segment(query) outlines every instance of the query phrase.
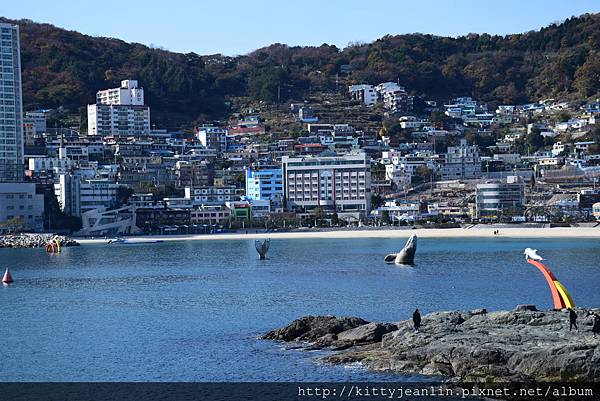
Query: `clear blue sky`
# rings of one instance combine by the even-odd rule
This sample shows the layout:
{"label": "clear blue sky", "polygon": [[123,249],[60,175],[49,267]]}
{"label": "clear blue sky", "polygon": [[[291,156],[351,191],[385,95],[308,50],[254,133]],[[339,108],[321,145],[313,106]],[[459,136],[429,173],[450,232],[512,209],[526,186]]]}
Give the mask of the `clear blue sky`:
{"label": "clear blue sky", "polygon": [[548,24],[588,12],[600,12],[600,0],[499,0],[495,1],[423,0],[392,0],[386,1],[364,0],[218,0],[214,1],[198,0],[143,1],[133,0],[72,1],[60,0],[28,0],[24,1],[3,1],[0,7],[0,15],[15,19],[26,18],[97,36],[115,37],[128,41],[163,47],[172,51],[185,52],[193,51],[200,54],[222,53],[228,55],[244,54],[263,46],[278,42],[290,45],[319,45],[326,42],[343,48],[350,42],[360,41],[369,42],[386,34],[397,34],[417,32],[451,36],[463,35],[471,32],[499,34],[518,33],[537,29]]}

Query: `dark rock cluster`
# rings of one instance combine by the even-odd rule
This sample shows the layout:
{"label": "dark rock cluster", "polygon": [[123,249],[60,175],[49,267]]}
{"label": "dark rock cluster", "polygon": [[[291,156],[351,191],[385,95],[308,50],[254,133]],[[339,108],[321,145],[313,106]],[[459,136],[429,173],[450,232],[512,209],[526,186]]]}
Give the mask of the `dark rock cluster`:
{"label": "dark rock cluster", "polygon": [[423,316],[420,331],[416,333],[410,320],[393,323],[371,323],[356,317],[310,316],[296,320],[286,327],[267,333],[263,338],[289,342],[303,342],[306,349],[330,349],[332,353],[322,359],[326,362],[340,364],[360,362],[372,370],[412,374],[443,376],[458,382],[565,381],[570,382],[600,382],[600,336],[594,336],[591,330],[594,314],[600,313],[598,309],[577,309],[579,330],[569,331],[569,317],[566,311],[539,311],[532,305],[521,305],[512,311],[488,312],[484,309],[468,311],[435,312]]}

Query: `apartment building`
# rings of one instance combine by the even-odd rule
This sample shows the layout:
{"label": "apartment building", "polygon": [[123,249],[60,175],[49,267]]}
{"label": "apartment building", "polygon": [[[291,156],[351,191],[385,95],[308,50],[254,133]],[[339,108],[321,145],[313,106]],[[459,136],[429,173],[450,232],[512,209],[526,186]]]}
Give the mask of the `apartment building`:
{"label": "apartment building", "polygon": [[286,207],[290,209],[299,208],[310,210],[319,207],[340,213],[353,213],[357,215],[365,215],[370,211],[371,191],[371,174],[369,160],[365,153],[354,153],[340,156],[332,156],[282,157],[284,186],[284,195]]}
{"label": "apartment building", "polygon": [[144,92],[143,88],[138,87],[138,80],[122,80],[121,87],[98,91],[96,95],[96,104],[111,105],[133,105],[144,106]]}
{"label": "apartment building", "polygon": [[227,130],[223,128],[217,127],[202,127],[197,130],[197,136],[202,145],[207,148],[216,150],[219,155],[227,151]]}
{"label": "apartment building", "polygon": [[349,86],[349,93],[351,98],[361,102],[368,107],[373,106],[376,104],[378,97],[377,92],[374,87],[374,86],[366,84],[362,84],[358,85],[353,85]]}
{"label": "apartment building", "polygon": [[79,217],[83,214],[91,210],[100,209],[109,209],[114,208],[117,204],[117,195],[118,189],[121,185],[105,179],[83,179],[77,175],[69,174],[61,174],[58,181],[54,186],[54,191],[63,212],[70,215]]}
{"label": "apartment building", "polygon": [[235,201],[240,198],[237,194],[237,188],[233,185],[220,187],[215,186],[195,187],[197,188],[185,187],[185,199],[191,199],[192,206],[199,205],[223,205],[227,202]]}
{"label": "apartment building", "polygon": [[110,135],[119,136],[146,136],[150,134],[150,108],[144,105],[144,99],[143,88],[138,88],[136,80],[123,80],[120,88],[98,91],[96,97],[96,104],[87,105],[88,119],[88,135],[93,135],[106,136]]}
{"label": "apartment building", "polygon": [[448,147],[445,163],[442,168],[441,174],[443,180],[462,179],[472,179],[481,177],[481,161],[478,147],[475,145],[470,146],[465,139],[461,139],[459,146],[454,146]]}
{"label": "apartment building", "polygon": [[0,85],[0,182],[22,182],[24,178],[24,146],[22,100],[19,26],[5,23],[0,23],[0,54],[2,67]]}
{"label": "apartment building", "polygon": [[283,198],[283,173],[281,167],[259,167],[254,169],[249,167],[246,171],[246,198],[250,200],[269,200],[275,205],[280,206]]}
{"label": "apartment building", "polygon": [[27,228],[36,231],[43,231],[44,197],[42,194],[36,194],[35,183],[0,183],[0,223],[16,218],[21,220]]}

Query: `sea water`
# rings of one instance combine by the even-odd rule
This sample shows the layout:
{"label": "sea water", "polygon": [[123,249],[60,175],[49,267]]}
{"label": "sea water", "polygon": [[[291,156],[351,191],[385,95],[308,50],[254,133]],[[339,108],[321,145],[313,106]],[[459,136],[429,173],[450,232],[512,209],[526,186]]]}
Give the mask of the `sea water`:
{"label": "sea water", "polygon": [[16,282],[0,289],[0,381],[365,381],[410,380],[414,378],[365,371],[360,365],[330,366],[315,362],[324,353],[285,349],[285,345],[259,339],[262,334],[305,315],[359,316],[370,321],[393,322],[410,318],[415,307],[424,313],[443,310],[486,308],[490,310],[513,309],[517,304],[530,303],[544,310],[552,307],[552,297],[542,274],[526,262],[522,251],[527,247],[536,248],[560,281],[567,287],[577,305],[600,307],[600,239],[419,239],[414,268],[384,264],[383,257],[403,247],[403,239],[272,239],[267,261],[259,259],[252,240],[190,241],[124,245],[89,245],[67,248],[57,255],[48,254],[42,249],[0,249],[0,268],[10,267]]}

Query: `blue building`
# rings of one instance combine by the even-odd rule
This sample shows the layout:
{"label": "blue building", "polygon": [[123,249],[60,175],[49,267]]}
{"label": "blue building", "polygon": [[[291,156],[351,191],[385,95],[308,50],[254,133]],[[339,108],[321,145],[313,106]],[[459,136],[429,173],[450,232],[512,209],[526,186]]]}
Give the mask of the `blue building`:
{"label": "blue building", "polygon": [[283,173],[280,167],[271,167],[255,169],[250,168],[246,170],[246,198],[250,200],[270,200],[273,207],[280,207],[283,197]]}

